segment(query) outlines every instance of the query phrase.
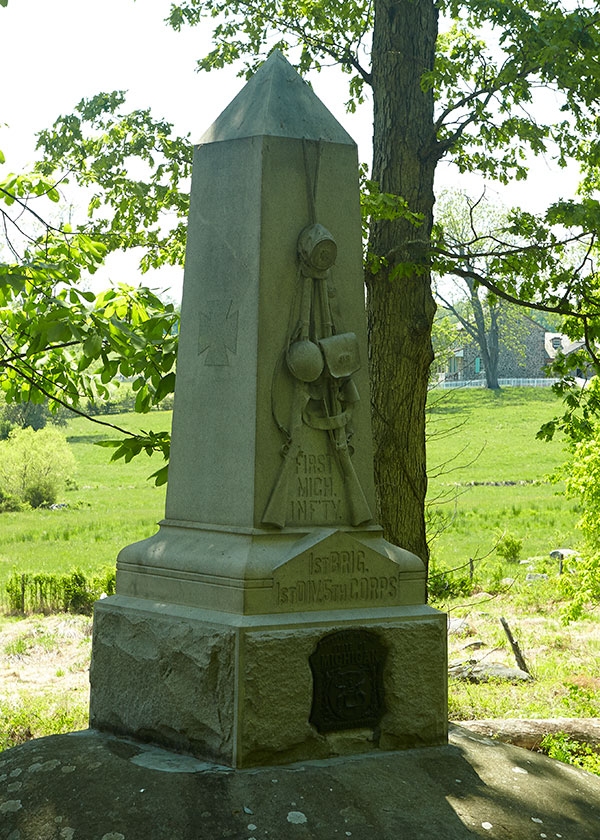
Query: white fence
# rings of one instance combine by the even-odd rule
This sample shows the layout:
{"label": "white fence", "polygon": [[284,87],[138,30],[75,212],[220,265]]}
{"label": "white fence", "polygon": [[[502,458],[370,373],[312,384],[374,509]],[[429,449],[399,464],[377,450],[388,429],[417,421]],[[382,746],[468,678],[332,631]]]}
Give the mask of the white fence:
{"label": "white fence", "polygon": [[[501,378],[497,381],[500,387],[550,387],[560,380],[556,378]],[[486,387],[485,379],[478,379],[474,380],[464,380],[440,381],[431,387],[443,389],[468,388],[482,388]]]}

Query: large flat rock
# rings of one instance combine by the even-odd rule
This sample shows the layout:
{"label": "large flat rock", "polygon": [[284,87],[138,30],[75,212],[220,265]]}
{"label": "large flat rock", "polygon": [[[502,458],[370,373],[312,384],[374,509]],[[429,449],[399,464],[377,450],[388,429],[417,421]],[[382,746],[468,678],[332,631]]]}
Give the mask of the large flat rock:
{"label": "large flat rock", "polygon": [[600,836],[600,778],[544,757],[454,727],[448,746],[366,755],[247,770],[233,770],[92,730],[31,741],[0,754],[0,840],[214,840],[307,839],[404,840],[459,840],[470,838],[597,840]]}

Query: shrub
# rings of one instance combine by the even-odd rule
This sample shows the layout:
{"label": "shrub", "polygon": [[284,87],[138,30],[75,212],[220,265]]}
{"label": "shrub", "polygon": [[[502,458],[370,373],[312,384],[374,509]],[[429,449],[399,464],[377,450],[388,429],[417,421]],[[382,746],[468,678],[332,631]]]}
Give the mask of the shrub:
{"label": "shrub", "polygon": [[507,533],[501,540],[496,549],[498,555],[507,561],[514,562],[518,561],[520,556],[523,544],[522,540],[514,537]]}
{"label": "shrub", "polygon": [[573,455],[561,471],[566,483],[567,495],[580,498],[582,515],[577,526],[582,530],[586,544],[582,557],[571,570],[572,574],[561,575],[560,586],[562,595],[568,599],[568,604],[562,611],[563,618],[567,621],[579,618],[590,603],[595,604],[600,603],[600,426],[597,426],[592,437],[577,443],[573,449]]}
{"label": "shrub", "polygon": [[94,603],[102,594],[111,595],[115,593],[115,570],[111,568],[98,575],[88,578],[82,570],[76,569],[67,574],[13,573],[6,584],[5,589],[8,596],[8,608],[12,613],[40,612],[68,612],[90,614]]}
{"label": "shrub", "polygon": [[56,425],[65,425],[69,412],[61,407],[51,412],[47,401],[36,403],[26,400],[22,402],[7,404],[0,395],[0,439],[6,439],[11,431],[16,427],[24,428],[29,427],[35,430],[43,428],[49,423]]}
{"label": "shrub", "polygon": [[55,502],[58,495],[62,490],[66,479],[70,477],[75,467],[75,460],[64,436],[55,429],[45,429],[35,432],[30,428],[13,430],[6,441],[0,442],[0,487],[3,497],[11,496],[36,507]]}
{"label": "shrub", "polygon": [[475,582],[465,575],[457,576],[451,570],[447,572],[434,572],[429,575],[427,583],[427,588],[429,597],[434,600],[441,600],[456,597],[468,597],[473,593]]}
{"label": "shrub", "polygon": [[0,488],[0,513],[5,512],[12,512],[22,510],[22,503],[12,495],[7,493]]}
{"label": "shrub", "polygon": [[540,746],[542,751],[552,758],[579,767],[600,776],[600,755],[594,752],[589,745],[569,738],[564,732],[546,735],[542,740]]}
{"label": "shrub", "polygon": [[46,692],[40,696],[34,693],[23,693],[18,698],[0,698],[0,751],[42,736],[70,732],[86,727],[88,716],[87,703],[73,691],[59,693],[53,692]]}
{"label": "shrub", "polygon": [[0,440],[6,440],[14,427],[13,423],[6,419],[0,415]]}

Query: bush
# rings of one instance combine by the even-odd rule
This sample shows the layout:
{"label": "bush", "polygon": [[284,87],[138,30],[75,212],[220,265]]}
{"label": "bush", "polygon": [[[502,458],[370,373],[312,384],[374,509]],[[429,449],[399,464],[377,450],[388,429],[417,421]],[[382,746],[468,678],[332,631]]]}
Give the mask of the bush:
{"label": "bush", "polygon": [[0,486],[0,513],[7,512],[13,512],[21,510],[23,506],[21,502],[13,496],[3,491]]}
{"label": "bush", "polygon": [[8,610],[15,613],[40,612],[44,613],[55,612],[66,612],[90,614],[94,603],[102,594],[111,595],[115,593],[115,571],[112,567],[101,574],[89,578],[78,568],[67,574],[42,574],[13,572],[6,585],[5,589],[8,596]]}
{"label": "bush", "polygon": [[600,604],[600,426],[596,426],[593,437],[577,443],[573,449],[573,455],[561,472],[565,480],[567,495],[580,498],[582,515],[577,526],[582,530],[586,544],[581,558],[570,570],[571,574],[562,575],[560,579],[561,594],[569,601],[562,611],[563,618],[567,621],[579,618],[591,604]]}
{"label": "bush", "polygon": [[6,441],[0,442],[0,491],[3,498],[12,497],[35,507],[54,503],[62,490],[66,479],[70,478],[75,466],[75,459],[63,435],[55,429],[45,429],[35,432],[30,428],[13,430]]}
{"label": "bush", "polygon": [[429,597],[434,600],[440,600],[457,597],[467,597],[473,594],[475,582],[465,575],[455,575],[451,570],[447,572],[434,572],[429,575],[427,583],[427,588]]}
{"label": "bush", "polygon": [[569,738],[565,733],[561,732],[547,735],[542,739],[540,746],[542,751],[552,758],[568,764],[574,765],[600,776],[600,755],[594,752],[589,745]]}
{"label": "bush", "polygon": [[6,440],[13,429],[15,425],[7,419],[0,415],[0,440]]}
{"label": "bush", "polygon": [[523,544],[522,540],[514,537],[507,533],[501,540],[496,549],[498,555],[507,561],[512,562],[518,561],[520,556]]}
{"label": "bush", "polygon": [[13,747],[34,738],[55,734],[72,732],[86,727],[88,719],[88,706],[78,692],[67,691],[63,692],[48,691],[41,694],[26,692],[20,693],[18,698],[7,696],[0,699],[0,751]]}
{"label": "bush", "polygon": [[0,396],[0,440],[7,439],[11,431],[16,428],[30,428],[37,430],[44,428],[48,423],[65,426],[66,422],[65,418],[68,414],[66,409],[58,408],[56,412],[51,412],[47,401],[36,403],[29,401],[7,404]]}

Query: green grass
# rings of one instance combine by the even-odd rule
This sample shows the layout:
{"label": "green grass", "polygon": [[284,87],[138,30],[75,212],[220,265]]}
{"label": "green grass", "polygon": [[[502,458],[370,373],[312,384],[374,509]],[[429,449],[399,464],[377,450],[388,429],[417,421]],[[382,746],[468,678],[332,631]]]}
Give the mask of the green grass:
{"label": "green grass", "polygon": [[[560,622],[561,601],[558,586],[558,563],[547,556],[554,547],[576,547],[581,538],[576,526],[579,514],[576,501],[564,497],[562,483],[548,483],[547,476],[561,466],[568,454],[561,439],[547,443],[534,439],[541,425],[560,411],[560,403],[550,390],[513,388],[496,393],[477,389],[431,395],[428,452],[430,466],[447,461],[451,472],[431,470],[429,500],[448,494],[448,502],[440,506],[439,523],[445,527],[431,545],[433,572],[468,564],[469,558],[484,558],[475,563],[476,582],[484,594],[453,599],[442,597],[432,605],[448,609],[452,615],[465,616],[473,629],[473,637],[484,642],[483,652],[490,660],[515,665],[499,617],[506,616],[535,678],[533,682],[511,684],[503,681],[475,684],[455,679],[449,681],[449,713],[450,719],[574,717],[600,716],[600,623],[598,615],[565,627]],[[531,560],[527,565],[504,560],[493,548],[504,531],[523,543],[520,558]],[[450,663],[468,660],[468,639],[449,638]],[[525,582],[527,571],[549,574],[548,581]],[[504,487],[491,482],[528,482]],[[513,578],[513,583],[501,583],[503,578]],[[469,482],[487,482],[491,484],[473,485]],[[455,574],[464,576],[466,568]]]}
{"label": "green grass", "polygon": [[[574,525],[578,517],[576,501],[564,498],[561,485],[543,483],[546,475],[555,470],[565,458],[561,440],[545,443],[534,439],[537,429],[560,409],[560,403],[549,389],[513,388],[496,393],[481,389],[432,392],[429,408],[428,460],[430,473],[429,510],[433,517],[431,532],[441,531],[431,544],[434,569],[453,568],[490,552],[504,531],[523,541],[522,557],[543,556],[559,545],[574,547],[579,537]],[[1,514],[0,543],[0,593],[12,571],[67,572],[76,566],[91,575],[114,563],[119,550],[129,543],[153,534],[164,513],[165,488],[157,488],[146,478],[161,465],[156,459],[138,458],[129,463],[110,463],[111,450],[92,445],[103,438],[117,436],[113,431],[75,417],[65,430],[77,462],[76,487],[65,491],[61,500],[69,506],[62,510],[38,510]],[[169,429],[171,412],[153,412],[142,417],[133,414],[115,415],[108,419],[125,428]],[[518,481],[538,482],[511,486],[470,486],[471,482]],[[496,554],[482,562],[490,576],[498,568]]]}
{"label": "green grass", "polygon": [[[68,508],[57,510],[35,510],[0,514],[0,598],[4,598],[4,585],[13,570],[21,572],[67,572],[76,567],[91,575],[115,563],[118,552],[126,545],[155,533],[157,523],[164,515],[165,487],[157,488],[146,478],[163,463],[154,458],[141,457],[128,464],[121,462],[110,463],[111,450],[92,445],[102,439],[118,437],[117,433],[79,417],[69,422],[64,430],[77,462],[75,488],[66,490],[59,501],[67,504]],[[171,412],[153,412],[142,417],[131,414],[110,416],[110,420],[124,428],[169,429]]]}
{"label": "green grass", "polygon": [[42,693],[24,692],[17,698],[5,699],[0,698],[0,751],[15,746],[28,740],[54,734],[76,731],[88,728],[88,706],[87,697],[81,697],[76,693],[68,691],[63,692],[47,691]]}
{"label": "green grass", "polygon": [[534,680],[512,684],[504,681],[494,681],[476,684],[457,679],[449,679],[449,718],[455,720],[495,718],[600,717],[600,617],[596,616],[576,622],[566,627],[561,624],[558,615],[556,595],[552,591],[551,583],[542,589],[534,585],[499,595],[491,599],[465,599],[448,604],[452,615],[465,617],[473,635],[460,637],[449,636],[449,663],[463,662],[474,654],[464,647],[472,640],[481,640],[485,645],[476,655],[491,661],[499,661],[514,667],[514,658],[499,619],[501,615],[506,616]]}
{"label": "green grass", "polygon": [[[429,497],[432,564],[434,571],[453,568],[489,554],[476,568],[484,582],[515,573],[515,564],[503,564],[492,549],[505,531],[523,542],[522,557],[544,557],[555,546],[575,547],[580,536],[574,526],[578,517],[577,501],[564,498],[561,485],[545,483],[545,477],[559,466],[565,458],[562,440],[545,443],[534,439],[539,426],[560,410],[560,402],[549,389],[511,388],[496,393],[481,389],[432,392],[429,407],[428,461],[430,474]],[[164,514],[165,488],[157,488],[146,478],[161,465],[156,459],[140,457],[127,464],[122,461],[110,463],[111,451],[93,444],[117,433],[81,418],[74,418],[65,430],[77,463],[74,488],[66,490],[60,500],[69,506],[61,510],[36,510],[1,514],[0,543],[0,599],[10,572],[65,573],[76,567],[91,576],[114,564],[119,551],[128,544],[151,535]],[[142,417],[134,414],[113,415],[108,419],[124,428],[169,429],[171,412],[153,412]],[[473,485],[469,482],[495,482],[500,481],[531,482],[512,486]]]}
{"label": "green grass", "polygon": [[[549,389],[507,388],[497,393],[482,389],[472,389],[432,392],[429,404],[428,464],[430,477],[428,498],[429,503],[432,563],[435,569],[452,568],[492,553],[479,567],[481,575],[491,574],[498,564],[494,546],[505,532],[523,541],[522,558],[545,556],[556,547],[576,547],[580,537],[575,525],[579,517],[577,501],[564,496],[562,483],[549,483],[548,478],[567,458],[563,440],[558,438],[549,443],[536,440],[535,435],[540,426],[560,411],[561,402]],[[492,482],[517,482],[509,486],[496,485]]]}

